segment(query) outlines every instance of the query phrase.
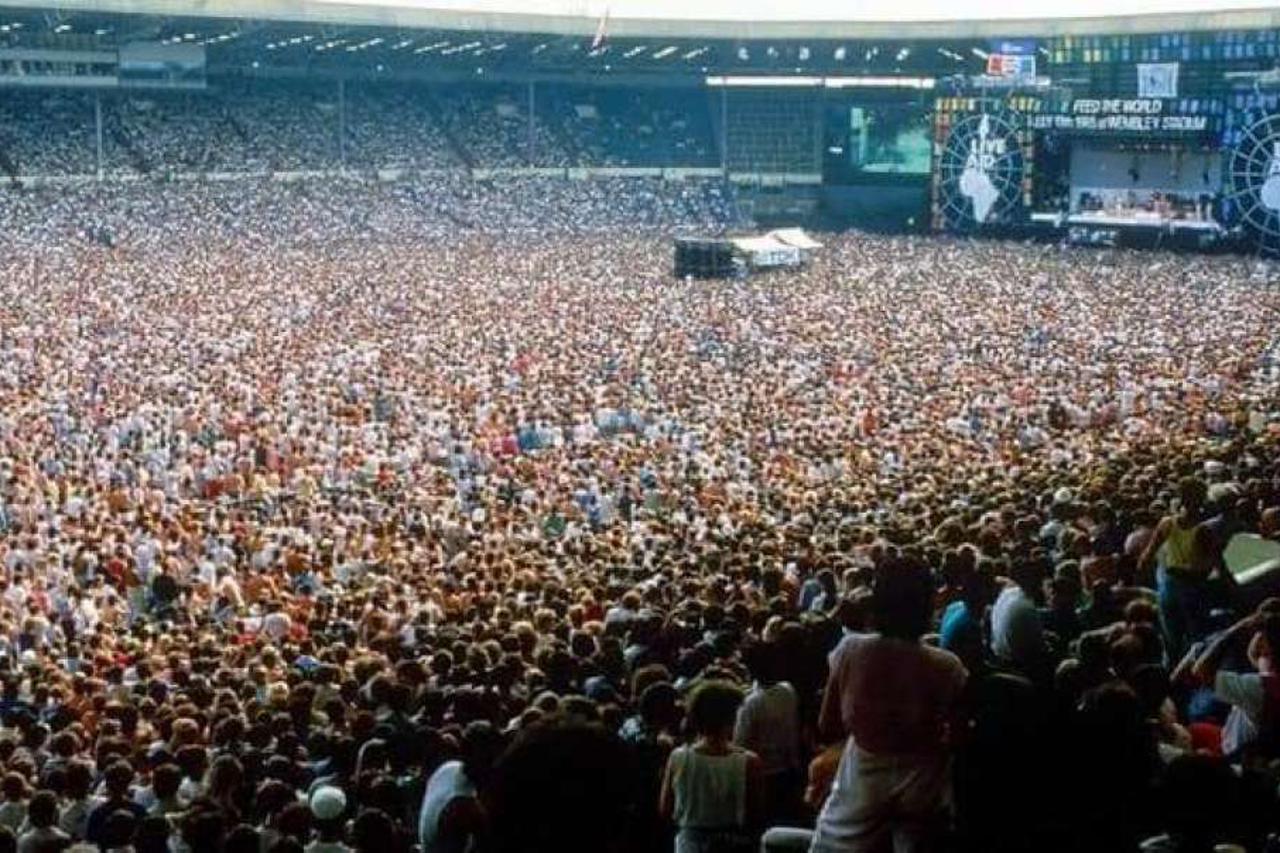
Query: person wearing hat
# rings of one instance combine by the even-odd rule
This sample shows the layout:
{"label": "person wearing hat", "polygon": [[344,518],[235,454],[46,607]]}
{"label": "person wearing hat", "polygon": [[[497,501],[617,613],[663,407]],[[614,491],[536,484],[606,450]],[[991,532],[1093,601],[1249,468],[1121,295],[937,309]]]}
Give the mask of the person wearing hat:
{"label": "person wearing hat", "polygon": [[351,848],[343,842],[346,821],[347,801],[346,795],[341,788],[330,785],[321,785],[309,796],[308,805],[314,820],[313,827],[317,838],[305,846],[306,853],[351,853]]}

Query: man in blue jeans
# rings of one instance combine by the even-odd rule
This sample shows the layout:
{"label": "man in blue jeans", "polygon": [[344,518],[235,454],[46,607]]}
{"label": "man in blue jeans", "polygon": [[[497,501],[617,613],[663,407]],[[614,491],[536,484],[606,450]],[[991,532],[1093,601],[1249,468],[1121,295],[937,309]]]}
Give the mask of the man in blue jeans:
{"label": "man in blue jeans", "polygon": [[1213,559],[1212,537],[1203,524],[1207,517],[1206,504],[1207,492],[1204,481],[1189,476],[1179,483],[1179,509],[1161,520],[1141,555],[1139,566],[1144,569],[1157,562],[1158,601],[1167,654],[1170,660],[1179,660],[1193,641],[1204,636],[1209,630],[1209,614],[1212,607],[1210,576],[1220,561]]}

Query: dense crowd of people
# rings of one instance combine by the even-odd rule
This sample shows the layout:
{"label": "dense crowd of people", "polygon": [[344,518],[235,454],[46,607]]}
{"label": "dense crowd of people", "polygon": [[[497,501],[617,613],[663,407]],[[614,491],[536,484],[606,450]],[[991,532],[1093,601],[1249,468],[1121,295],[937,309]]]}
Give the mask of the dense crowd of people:
{"label": "dense crowd of people", "polygon": [[[336,83],[215,78],[207,89],[193,92],[148,91],[97,95],[103,118],[103,172],[109,176],[162,176],[173,173],[266,172],[400,169],[453,170],[468,167],[713,167],[719,163],[706,97],[702,91],[581,90],[546,87],[535,97],[531,139],[527,89],[494,84],[407,87],[352,81],[340,91]],[[17,91],[0,94],[0,176],[96,175],[98,165],[94,96],[70,91]]]}
{"label": "dense crowd of people", "polygon": [[1280,607],[1235,585],[1235,548],[1280,548],[1280,412],[1274,356],[1280,291],[1245,260],[836,234],[802,271],[703,283],[670,276],[671,230],[735,225],[732,198],[712,185],[535,181],[442,183],[148,184],[0,194],[0,850],[219,853],[646,851],[1073,851],[1263,849],[1277,824]]}

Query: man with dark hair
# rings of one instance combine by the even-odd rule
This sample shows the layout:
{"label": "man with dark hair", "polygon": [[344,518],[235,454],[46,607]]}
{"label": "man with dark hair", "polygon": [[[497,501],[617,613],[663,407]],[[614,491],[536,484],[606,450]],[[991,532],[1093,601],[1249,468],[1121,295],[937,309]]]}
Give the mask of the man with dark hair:
{"label": "man with dark hair", "polygon": [[769,806],[767,818],[773,821],[794,819],[799,816],[799,796],[803,786],[801,769],[799,700],[794,687],[784,679],[780,648],[774,643],[758,643],[747,648],[742,656],[754,681],[737,714],[733,740],[737,745],[758,755],[762,763],[765,789]]}
{"label": "man with dark hair", "polygon": [[58,802],[56,794],[49,790],[40,790],[32,797],[28,804],[27,824],[29,828],[18,838],[18,853],[59,853],[71,843],[71,838],[57,827],[58,813]]}
{"label": "man with dark hair", "polygon": [[86,840],[105,848],[108,842],[106,831],[108,822],[118,811],[128,812],[137,820],[145,816],[145,809],[134,801],[131,795],[131,788],[134,778],[134,770],[127,762],[120,760],[107,767],[103,779],[106,795],[106,799],[89,814],[86,832]]}
{"label": "man with dark hair", "polygon": [[1162,627],[1170,654],[1176,658],[1181,656],[1194,641],[1206,636],[1212,599],[1208,576],[1218,567],[1213,554],[1213,538],[1204,523],[1209,517],[1206,484],[1198,478],[1189,476],[1180,481],[1178,487],[1179,500],[1177,512],[1162,518],[1139,559],[1139,568],[1143,570],[1158,562],[1159,607]]}
{"label": "man with dark hair", "polygon": [[890,839],[898,852],[933,850],[949,796],[950,727],[958,712],[967,672],[956,655],[923,644],[920,639],[930,624],[935,587],[930,571],[918,561],[893,557],[876,570],[872,599],[875,634],[848,634],[830,655],[830,673],[819,719],[820,732],[830,740],[847,739],[834,784],[818,819],[812,850],[816,853],[856,853],[881,849]]}
{"label": "man with dark hair", "polygon": [[488,810],[491,846],[484,848],[495,853],[611,853],[623,849],[628,815],[637,792],[629,755],[621,739],[597,724],[559,715],[540,721],[523,731],[495,765],[492,785],[485,799]]}
{"label": "man with dark hair", "polygon": [[463,733],[461,760],[446,762],[433,773],[427,783],[418,817],[418,837],[424,853],[460,853],[470,848],[483,833],[485,823],[480,798],[489,779],[492,766],[503,746],[502,736],[489,723],[476,721],[469,724]]}
{"label": "man with dark hair", "polygon": [[991,650],[996,660],[1034,679],[1043,673],[1046,655],[1043,621],[1038,605],[1041,594],[1041,586],[1047,573],[1044,560],[1035,556],[1015,561],[1010,573],[1011,584],[1000,592],[991,610]]}

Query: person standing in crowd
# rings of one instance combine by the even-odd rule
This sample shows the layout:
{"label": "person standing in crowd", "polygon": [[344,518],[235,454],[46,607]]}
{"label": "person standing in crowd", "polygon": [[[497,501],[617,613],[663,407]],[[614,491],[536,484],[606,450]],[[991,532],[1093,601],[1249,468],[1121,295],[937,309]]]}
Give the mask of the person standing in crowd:
{"label": "person standing in crowd", "polygon": [[1193,476],[1181,480],[1178,487],[1178,510],[1159,521],[1139,560],[1139,570],[1145,570],[1157,562],[1160,619],[1170,657],[1175,660],[1185,653],[1192,642],[1203,637],[1209,629],[1208,617],[1213,601],[1209,580],[1216,562],[1210,552],[1210,535],[1203,525],[1208,517],[1206,505],[1207,491],[1204,481]]}
{"label": "person standing in crowd", "polygon": [[738,712],[734,730],[734,744],[760,757],[765,806],[765,819],[771,822],[794,820],[799,816],[799,796],[803,783],[800,753],[801,731],[798,698],[794,687],[782,678],[786,668],[777,643],[763,642],[744,650],[745,664],[753,682]]}
{"label": "person standing in crowd", "polygon": [[876,569],[872,598],[875,634],[848,634],[831,654],[829,679],[825,691],[819,723],[820,731],[830,739],[847,739],[833,786],[819,815],[811,849],[815,853],[871,853],[891,844],[896,853],[925,853],[936,848],[945,825],[950,786],[949,747],[967,674],[958,657],[920,642],[929,629],[935,591],[930,571],[916,560],[892,556]]}
{"label": "person standing in crowd", "polygon": [[501,735],[488,723],[477,721],[469,724],[463,734],[461,759],[444,763],[435,771],[427,782],[418,817],[418,840],[424,853],[465,853],[483,837],[485,824],[481,795],[502,745]]}
{"label": "person standing in crowd", "polygon": [[668,760],[660,795],[660,811],[676,825],[675,853],[750,853],[756,846],[752,831],[760,825],[764,794],[763,767],[760,757],[733,744],[733,731],[743,696],[735,685],[717,681],[709,681],[696,686],[689,698],[686,725],[694,741],[674,749]]}
{"label": "person standing in crowd", "polygon": [[1035,680],[1043,681],[1048,660],[1041,612],[1038,608],[1038,602],[1042,596],[1042,585],[1046,574],[1043,557],[1033,555],[1023,558],[1015,558],[1009,584],[999,593],[991,610],[991,652],[997,661]]}

